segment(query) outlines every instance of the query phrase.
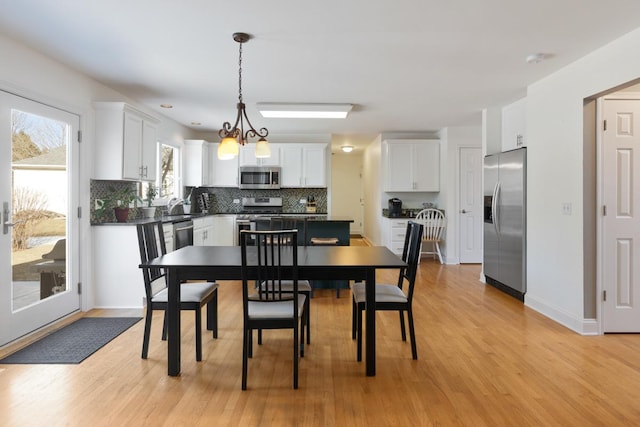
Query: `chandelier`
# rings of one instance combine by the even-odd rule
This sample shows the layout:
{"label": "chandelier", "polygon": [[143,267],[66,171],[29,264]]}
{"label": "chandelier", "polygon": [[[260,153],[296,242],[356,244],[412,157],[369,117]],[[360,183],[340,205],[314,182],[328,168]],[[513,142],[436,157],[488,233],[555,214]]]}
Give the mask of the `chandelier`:
{"label": "chandelier", "polygon": [[[269,131],[265,128],[261,128],[260,131],[255,130],[247,116],[242,95],[242,45],[252,37],[248,34],[244,33],[234,33],[233,38],[239,45],[239,85],[239,93],[237,107],[237,116],[232,128],[230,122],[224,122],[223,126],[218,133],[221,139],[217,154],[218,158],[223,160],[232,159],[239,154],[239,146],[247,144],[249,138],[259,138],[256,144],[255,153],[255,158],[267,158],[271,156],[270,148],[266,139]],[[245,121],[248,128],[245,132]]]}

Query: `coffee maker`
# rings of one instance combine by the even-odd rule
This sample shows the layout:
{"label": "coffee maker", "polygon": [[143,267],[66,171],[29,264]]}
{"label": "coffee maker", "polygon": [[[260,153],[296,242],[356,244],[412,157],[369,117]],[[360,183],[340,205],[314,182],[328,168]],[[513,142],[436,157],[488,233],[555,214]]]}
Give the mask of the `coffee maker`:
{"label": "coffee maker", "polygon": [[400,217],[402,214],[402,201],[397,198],[393,198],[388,200],[388,216],[391,217]]}

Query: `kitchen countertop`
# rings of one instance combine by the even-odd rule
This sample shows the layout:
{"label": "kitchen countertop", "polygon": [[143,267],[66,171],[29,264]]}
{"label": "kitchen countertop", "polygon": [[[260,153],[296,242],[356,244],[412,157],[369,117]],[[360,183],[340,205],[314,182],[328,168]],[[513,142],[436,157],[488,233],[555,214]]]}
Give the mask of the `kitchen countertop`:
{"label": "kitchen countertop", "polygon": [[[173,223],[190,220],[207,216],[224,215],[243,215],[245,214],[229,213],[214,213],[210,214],[198,213],[187,214],[164,216],[156,218],[140,218],[128,220],[127,222],[115,222],[93,223],[92,226],[128,226],[142,224],[160,220],[164,223]],[[275,216],[285,216],[294,219],[298,218],[313,222],[354,222],[353,218],[341,216],[333,216],[321,213],[283,213]],[[262,217],[266,219],[268,215],[263,214]],[[253,219],[245,221],[255,221]]]}

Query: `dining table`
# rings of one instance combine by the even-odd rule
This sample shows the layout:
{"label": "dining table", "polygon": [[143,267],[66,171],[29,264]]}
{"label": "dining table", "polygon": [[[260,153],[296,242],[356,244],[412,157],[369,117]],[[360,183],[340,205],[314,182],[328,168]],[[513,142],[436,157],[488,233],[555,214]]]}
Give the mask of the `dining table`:
{"label": "dining table", "polygon": [[[180,284],[188,280],[242,280],[241,246],[186,246],[139,265],[140,268],[163,268],[167,274],[167,332],[168,376],[176,376],[180,375]],[[375,307],[375,277],[377,269],[398,269],[406,267],[406,263],[387,248],[382,246],[299,246],[298,251],[298,276],[300,280],[347,280],[364,281],[366,290],[366,308]],[[367,309],[365,317],[365,368],[367,376],[376,376],[376,318],[374,309]]]}

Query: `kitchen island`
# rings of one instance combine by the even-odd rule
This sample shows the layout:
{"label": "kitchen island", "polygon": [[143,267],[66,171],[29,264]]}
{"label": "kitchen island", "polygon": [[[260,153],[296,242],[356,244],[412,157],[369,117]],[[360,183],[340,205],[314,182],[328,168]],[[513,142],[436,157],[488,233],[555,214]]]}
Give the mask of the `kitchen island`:
{"label": "kitchen island", "polygon": [[[294,221],[294,227],[299,230],[298,239],[298,245],[303,246],[314,246],[314,238],[332,239],[331,238],[337,239],[337,243],[330,243],[331,245],[340,246],[350,246],[350,224],[354,222],[353,218],[318,214],[314,215],[283,214],[278,216]],[[336,289],[338,298],[340,289],[349,289],[349,284],[347,280],[312,280],[311,285],[313,289],[324,288]],[[255,222],[255,230],[269,230],[271,218],[266,216],[259,216],[249,221]]]}

